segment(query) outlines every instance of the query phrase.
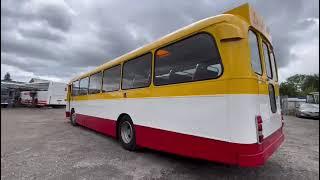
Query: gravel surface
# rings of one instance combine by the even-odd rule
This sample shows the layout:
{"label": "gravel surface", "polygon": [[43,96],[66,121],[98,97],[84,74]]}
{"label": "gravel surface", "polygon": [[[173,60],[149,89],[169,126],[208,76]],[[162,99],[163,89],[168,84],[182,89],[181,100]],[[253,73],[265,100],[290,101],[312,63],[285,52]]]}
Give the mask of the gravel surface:
{"label": "gravel surface", "polygon": [[303,179],[319,179],[319,120],[302,119],[289,116],[285,117],[285,142],[273,155],[263,167],[257,168],[243,168],[199,160],[191,159],[145,149],[134,152],[123,150],[116,140],[82,127],[73,127],[64,117],[64,109],[37,109],[17,108],[15,109],[1,109],[1,179],[100,179],[213,179]]}

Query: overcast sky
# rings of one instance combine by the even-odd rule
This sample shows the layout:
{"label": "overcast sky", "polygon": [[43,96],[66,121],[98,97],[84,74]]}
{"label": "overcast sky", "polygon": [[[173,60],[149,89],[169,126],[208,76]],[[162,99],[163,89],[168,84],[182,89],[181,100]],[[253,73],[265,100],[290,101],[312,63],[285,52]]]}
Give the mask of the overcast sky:
{"label": "overcast sky", "polygon": [[[95,0],[1,0],[1,78],[6,72],[10,72],[13,80],[26,81],[33,77],[42,78],[64,82],[68,82],[72,77],[92,69],[114,58],[155,40],[175,30],[204,18],[217,15],[248,1],[197,0],[192,1],[178,0],[163,0],[159,1],[145,0],[133,1]],[[310,74],[319,72],[319,0],[267,0],[263,1],[258,0],[249,2],[263,18],[270,29],[273,41],[279,69],[279,77],[282,82],[289,76],[298,73]]]}

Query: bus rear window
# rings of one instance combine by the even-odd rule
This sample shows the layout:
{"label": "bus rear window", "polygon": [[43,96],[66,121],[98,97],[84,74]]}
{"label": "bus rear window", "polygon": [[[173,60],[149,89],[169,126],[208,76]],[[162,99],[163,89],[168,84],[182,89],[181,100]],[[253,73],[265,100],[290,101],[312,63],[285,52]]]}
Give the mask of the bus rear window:
{"label": "bus rear window", "polygon": [[262,70],[260,58],[259,52],[258,39],[256,35],[253,31],[249,30],[249,38],[250,54],[251,64],[253,69],[257,74],[262,75]]}
{"label": "bus rear window", "polygon": [[206,33],[201,33],[188,38],[165,47],[157,50],[155,54],[155,70],[154,85],[162,85],[179,83],[195,81],[211,79],[214,79],[218,77],[222,74],[222,66],[220,56],[215,41],[212,36]]}
{"label": "bus rear window", "polygon": [[270,104],[272,113],[276,113],[277,109],[276,100],[274,86],[271,84],[270,83],[268,88],[269,92]]}

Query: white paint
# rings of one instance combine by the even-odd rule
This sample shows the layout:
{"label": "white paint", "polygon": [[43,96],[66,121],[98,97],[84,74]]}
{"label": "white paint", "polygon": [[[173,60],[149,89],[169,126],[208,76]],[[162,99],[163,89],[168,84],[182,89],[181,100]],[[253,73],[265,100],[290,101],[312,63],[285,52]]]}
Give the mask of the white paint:
{"label": "white paint", "polygon": [[202,137],[230,142],[246,144],[257,143],[255,116],[261,114],[263,121],[263,135],[267,137],[281,127],[280,105],[278,97],[277,102],[277,113],[271,114],[269,95],[223,95],[219,96],[195,96],[177,97],[155,98],[134,98],[110,100],[71,101],[71,107],[75,108],[76,113],[107,119],[116,120],[122,112],[129,114],[135,124],[175,132]]}
{"label": "white paint", "polygon": [[48,92],[47,101],[49,105],[66,105],[66,101],[67,89],[67,85],[64,83],[57,82],[53,82],[51,81],[48,88]]}

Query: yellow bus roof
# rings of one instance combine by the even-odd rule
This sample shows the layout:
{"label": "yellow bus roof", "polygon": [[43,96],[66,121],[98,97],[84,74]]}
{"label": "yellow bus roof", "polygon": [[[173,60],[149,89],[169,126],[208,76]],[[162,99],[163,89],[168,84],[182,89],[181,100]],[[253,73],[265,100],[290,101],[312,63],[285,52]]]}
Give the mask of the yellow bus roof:
{"label": "yellow bus roof", "polygon": [[223,13],[224,14],[232,14],[238,16],[239,16],[243,19],[249,24],[256,29],[266,37],[269,41],[271,44],[271,36],[269,30],[269,29],[264,22],[262,17],[247,3],[246,3],[242,5],[236,8],[235,8]]}
{"label": "yellow bus roof", "polygon": [[151,51],[152,50],[166,45],[173,41],[184,38],[185,37],[204,28],[209,26],[223,21],[228,22],[232,20],[238,19],[239,20],[240,18],[245,21],[252,26],[265,35],[270,42],[269,34],[267,31],[266,27],[263,23],[262,18],[259,17],[247,3],[243,5],[219,15],[211,17],[198,21],[164,36],[161,38],[153,42],[134,50],[116,58],[101,65],[89,72],[76,77],[72,79],[69,83],[82,78],[98,72],[109,67],[119,64],[124,61],[129,60],[136,57]]}
{"label": "yellow bus roof", "polygon": [[196,22],[184,27],[164,36],[157,40],[153,42],[143,46],[125,54],[107,62],[99,66],[93,70],[89,72],[76,77],[72,79],[69,83],[69,84],[73,82],[74,81],[95,73],[112,66],[119,64],[124,61],[137,57],[151,51],[153,49],[161,47],[171,42],[176,40],[181,39],[191,34],[211,25],[220,22],[224,21],[227,22],[231,20],[233,18],[235,18],[234,15],[229,15],[225,14],[223,15],[219,15],[207,18]]}

